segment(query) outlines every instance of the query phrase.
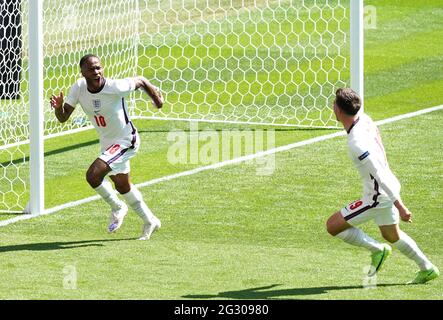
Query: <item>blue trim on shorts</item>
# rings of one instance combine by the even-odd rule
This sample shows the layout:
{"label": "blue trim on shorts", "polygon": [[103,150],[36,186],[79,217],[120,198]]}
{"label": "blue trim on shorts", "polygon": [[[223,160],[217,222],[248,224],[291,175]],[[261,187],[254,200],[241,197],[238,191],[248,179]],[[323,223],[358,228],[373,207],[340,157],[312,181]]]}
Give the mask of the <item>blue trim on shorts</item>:
{"label": "blue trim on shorts", "polygon": [[109,165],[115,161],[120,157],[126,153],[129,149],[130,148],[127,148],[122,150],[121,149],[120,153],[115,156],[109,160],[107,162],[108,166]]}

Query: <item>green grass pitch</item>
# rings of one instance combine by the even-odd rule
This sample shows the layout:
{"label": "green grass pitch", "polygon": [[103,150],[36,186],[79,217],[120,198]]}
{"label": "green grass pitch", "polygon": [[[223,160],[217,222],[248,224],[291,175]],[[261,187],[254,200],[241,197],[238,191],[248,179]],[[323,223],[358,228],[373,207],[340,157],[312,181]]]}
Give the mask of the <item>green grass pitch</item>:
{"label": "green grass pitch", "polygon": [[[238,164],[156,184],[141,190],[150,207],[162,221],[163,228],[147,242],[135,241],[141,230],[141,222],[134,212],[129,213],[122,228],[115,234],[107,234],[108,208],[103,201],[95,201],[50,215],[20,222],[0,228],[0,299],[421,299],[443,299],[443,282],[441,278],[426,285],[404,286],[414,275],[417,266],[395,250],[377,279],[377,289],[365,289],[363,268],[369,263],[369,253],[363,249],[352,247],[327,235],[324,224],[330,214],[360,196],[360,181],[347,155],[345,136],[276,154],[275,173],[269,176],[258,176],[254,164]],[[443,103],[443,52],[442,1],[384,1],[365,1],[377,8],[377,29],[365,31],[365,108],[374,119],[379,120]],[[402,224],[402,228],[414,238],[433,263],[443,269],[443,226],[440,222],[443,191],[443,163],[441,155],[443,124],[443,110],[380,127],[391,167],[402,183],[402,197],[414,215],[412,224]],[[95,131],[45,141],[46,208],[94,195],[84,178],[87,167],[96,157],[99,148]],[[166,138],[169,131],[188,128],[186,123],[138,121],[142,144],[139,154],[131,161],[133,182],[139,183],[194,168],[200,164],[174,165],[167,162],[166,155],[170,144]],[[330,130],[284,129],[275,131],[276,147],[334,132]],[[367,223],[362,229],[377,239],[381,239],[375,226]],[[76,289],[69,289],[69,273],[76,271]],[[238,128],[233,126],[202,124],[201,129]],[[16,216],[1,213],[0,221]]]}

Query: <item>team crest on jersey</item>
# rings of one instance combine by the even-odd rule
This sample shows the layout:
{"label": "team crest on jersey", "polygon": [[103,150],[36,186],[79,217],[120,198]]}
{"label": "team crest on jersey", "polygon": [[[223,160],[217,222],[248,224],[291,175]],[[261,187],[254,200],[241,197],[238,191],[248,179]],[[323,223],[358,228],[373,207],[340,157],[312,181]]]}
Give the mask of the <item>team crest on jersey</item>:
{"label": "team crest on jersey", "polygon": [[100,111],[101,105],[101,100],[97,99],[93,99],[95,100],[92,100],[94,112],[96,113]]}

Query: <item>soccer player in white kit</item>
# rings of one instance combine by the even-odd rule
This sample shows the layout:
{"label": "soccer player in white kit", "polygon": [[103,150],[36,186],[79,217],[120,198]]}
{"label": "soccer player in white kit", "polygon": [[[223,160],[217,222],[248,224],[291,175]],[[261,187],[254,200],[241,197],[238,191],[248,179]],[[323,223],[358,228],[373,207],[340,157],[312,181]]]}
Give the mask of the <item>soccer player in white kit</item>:
{"label": "soccer player in white kit", "polygon": [[384,239],[393,244],[403,254],[417,263],[420,269],[413,280],[407,283],[413,284],[424,283],[439,277],[439,269],[432,264],[419,248],[413,239],[399,229],[399,219],[410,223],[412,214],[403,203],[400,196],[400,183],[390,169],[387,160],[379,132],[375,124],[369,116],[360,111],[361,101],[358,95],[351,89],[338,89],[334,103],[334,112],[338,121],[342,123],[348,135],[349,156],[360,174],[363,184],[363,194],[362,198],[351,203],[340,211],[332,215],[327,222],[327,230],[331,235],[339,238],[349,244],[366,248],[371,252],[371,268],[368,276],[374,276],[380,269],[392,250],[388,244],[382,244],[370,237],[361,230],[357,226],[373,219],[378,226]]}
{"label": "soccer player in white kit", "polygon": [[50,102],[51,106],[55,111],[55,115],[60,122],[66,122],[79,103],[100,136],[101,155],[92,163],[87,172],[86,179],[90,186],[111,206],[111,216],[108,231],[113,232],[119,229],[128,210],[128,206],[119,198],[109,182],[104,178],[108,173],[116,189],[130,206],[144,221],[142,233],[139,239],[144,240],[149,239],[152,233],[161,227],[161,222],[150,210],[144,201],[141,194],[131,182],[129,177],[130,167],[129,159],[135,155],[139,147],[140,139],[137,131],[130,119],[125,101],[125,96],[142,87],[150,97],[157,108],[161,108],[164,102],[161,92],[145,78],[141,76],[116,80],[104,78],[102,65],[99,58],[91,53],[81,58],[80,63],[81,72],[84,78],[78,80],[72,87],[65,102],[62,91],[59,96],[52,95]]}

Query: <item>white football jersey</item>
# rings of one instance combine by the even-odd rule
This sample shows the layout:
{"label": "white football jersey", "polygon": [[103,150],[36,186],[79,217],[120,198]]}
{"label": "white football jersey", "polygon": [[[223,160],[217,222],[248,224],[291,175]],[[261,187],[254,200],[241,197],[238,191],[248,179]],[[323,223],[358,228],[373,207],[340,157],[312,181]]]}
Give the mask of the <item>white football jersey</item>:
{"label": "white football jersey", "polygon": [[105,84],[101,91],[94,93],[89,92],[86,81],[83,77],[77,81],[72,87],[65,101],[68,104],[75,108],[78,102],[99,134],[102,151],[118,140],[127,139],[131,142],[136,135],[136,130],[129,118],[128,110],[125,101],[125,97],[131,92],[135,90],[135,82],[130,78],[117,80],[109,79],[105,79]]}
{"label": "white football jersey", "polygon": [[389,167],[384,149],[377,126],[369,116],[362,112],[348,131],[348,140],[349,154],[351,159],[354,163],[361,176],[363,184],[363,198],[370,202],[374,207],[382,200],[390,199],[393,202],[400,198],[400,184],[398,180],[392,172]]}

